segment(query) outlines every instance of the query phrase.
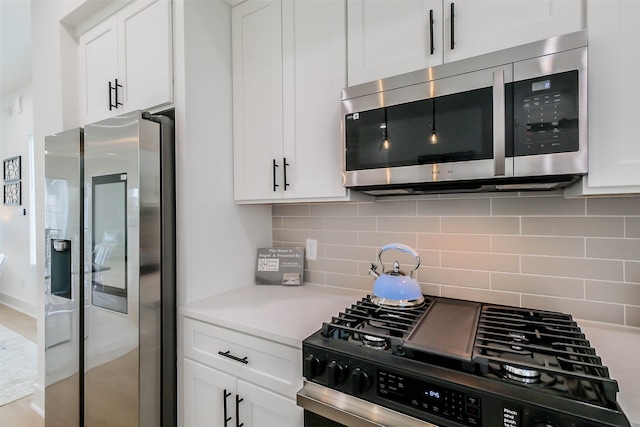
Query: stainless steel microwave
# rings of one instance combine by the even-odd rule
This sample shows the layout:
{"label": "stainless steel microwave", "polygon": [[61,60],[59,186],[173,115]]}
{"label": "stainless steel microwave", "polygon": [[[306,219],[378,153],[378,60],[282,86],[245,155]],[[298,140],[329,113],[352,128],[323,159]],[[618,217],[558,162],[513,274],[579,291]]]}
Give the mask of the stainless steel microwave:
{"label": "stainless steel microwave", "polygon": [[346,187],[374,195],[415,194],[453,192],[539,190],[565,188],[587,173],[587,34],[582,31],[521,46],[346,88],[342,92],[343,182]]}

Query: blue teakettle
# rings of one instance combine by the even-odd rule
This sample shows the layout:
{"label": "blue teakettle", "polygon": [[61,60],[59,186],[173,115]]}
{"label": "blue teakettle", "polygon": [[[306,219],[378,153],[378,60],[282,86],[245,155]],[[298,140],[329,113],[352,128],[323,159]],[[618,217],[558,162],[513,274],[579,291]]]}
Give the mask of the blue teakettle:
{"label": "blue teakettle", "polygon": [[[398,243],[391,243],[382,247],[378,254],[378,262],[382,267],[382,274],[376,271],[378,267],[372,263],[369,274],[376,278],[373,289],[372,297],[372,301],[379,305],[399,309],[408,309],[424,304],[424,298],[419,283],[413,276],[413,272],[418,269],[420,262],[420,258],[417,252],[413,249],[405,245]],[[393,271],[385,272],[384,266],[381,260],[381,256],[384,251],[391,249],[402,252],[408,253],[416,258],[417,262],[415,267],[410,272],[408,276],[399,270],[399,262],[395,260]]]}

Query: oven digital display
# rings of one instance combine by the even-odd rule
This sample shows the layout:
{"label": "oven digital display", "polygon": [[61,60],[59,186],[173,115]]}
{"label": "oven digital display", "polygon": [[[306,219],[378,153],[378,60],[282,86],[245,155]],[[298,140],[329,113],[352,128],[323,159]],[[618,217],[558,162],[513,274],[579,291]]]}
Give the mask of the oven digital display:
{"label": "oven digital display", "polygon": [[479,427],[482,425],[481,414],[481,403],[480,398],[445,387],[440,386],[388,371],[378,370],[377,392],[380,397],[409,406],[415,409],[455,421],[464,425]]}
{"label": "oven digital display", "polygon": [[533,82],[532,85],[532,92],[534,92],[542,90],[546,90],[551,89],[551,81],[549,80],[545,80],[543,81]]}

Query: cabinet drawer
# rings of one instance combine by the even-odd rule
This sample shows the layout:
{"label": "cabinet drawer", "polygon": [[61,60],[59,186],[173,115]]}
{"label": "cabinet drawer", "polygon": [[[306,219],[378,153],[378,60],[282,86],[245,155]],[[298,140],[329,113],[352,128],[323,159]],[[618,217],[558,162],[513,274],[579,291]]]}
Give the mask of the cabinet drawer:
{"label": "cabinet drawer", "polygon": [[290,397],[294,398],[295,394],[302,386],[302,354],[300,349],[230,329],[184,317],[183,326],[184,356],[220,370]]}

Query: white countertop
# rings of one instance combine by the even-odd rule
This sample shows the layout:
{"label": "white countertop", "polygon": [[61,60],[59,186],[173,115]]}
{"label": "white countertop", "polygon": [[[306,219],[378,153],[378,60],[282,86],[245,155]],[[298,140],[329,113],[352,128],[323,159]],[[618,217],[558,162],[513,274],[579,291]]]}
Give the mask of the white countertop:
{"label": "white countertop", "polygon": [[[322,324],[366,294],[366,292],[308,284],[300,286],[251,285],[180,307],[179,314],[199,320],[212,323],[300,348],[302,340],[319,329]],[[617,380],[619,385],[618,402],[634,427],[640,427],[640,367],[637,362],[640,358],[640,329],[582,320],[577,320],[579,325],[603,362],[609,369],[611,377]]]}
{"label": "white countertop", "polygon": [[618,394],[617,400],[634,427],[640,427],[640,366],[638,366],[640,359],[640,329],[577,319],[577,321],[583,332],[602,360],[603,364],[609,368],[610,377],[618,382],[620,392]]}
{"label": "white countertop", "polygon": [[330,316],[336,315],[365,295],[367,292],[318,285],[306,284],[301,286],[254,285],[241,288],[180,307],[179,314],[199,320],[213,323],[282,343],[298,348],[302,348],[302,340],[320,329],[323,322],[330,320]]}

